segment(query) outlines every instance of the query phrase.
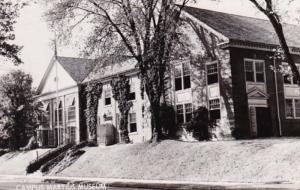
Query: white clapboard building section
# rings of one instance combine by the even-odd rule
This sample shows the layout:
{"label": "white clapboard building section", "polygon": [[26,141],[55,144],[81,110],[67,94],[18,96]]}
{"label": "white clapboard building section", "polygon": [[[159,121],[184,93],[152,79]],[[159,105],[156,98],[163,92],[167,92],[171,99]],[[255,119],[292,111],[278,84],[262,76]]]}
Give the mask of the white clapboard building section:
{"label": "white clapboard building section", "polygon": [[149,104],[144,94],[144,99],[141,95],[140,79],[138,77],[138,70],[136,67],[136,61],[134,58],[126,56],[110,56],[107,58],[103,59],[97,64],[93,70],[84,81],[84,83],[88,83],[89,81],[94,80],[100,81],[103,86],[103,91],[98,103],[97,120],[97,131],[98,143],[102,143],[101,137],[102,135],[98,133],[102,131],[99,129],[108,125],[106,124],[110,124],[114,126],[117,132],[116,137],[117,142],[119,141],[120,129],[120,122],[121,114],[118,108],[118,102],[115,101],[113,97],[112,90],[111,81],[115,78],[121,75],[128,77],[130,82],[130,100],[133,104],[130,110],[128,118],[128,127],[129,137],[132,143],[148,141],[151,137],[151,130],[150,121]]}
{"label": "white clapboard building section", "polygon": [[43,107],[47,116],[42,118],[37,134],[39,146],[44,147],[55,147],[62,144],[73,143],[78,143],[80,130],[79,125],[79,88],[78,86],[92,69],[94,66],[94,61],[86,59],[63,57],[54,57],[51,61],[46,71],[38,88],[38,92],[37,101],[43,102]]}

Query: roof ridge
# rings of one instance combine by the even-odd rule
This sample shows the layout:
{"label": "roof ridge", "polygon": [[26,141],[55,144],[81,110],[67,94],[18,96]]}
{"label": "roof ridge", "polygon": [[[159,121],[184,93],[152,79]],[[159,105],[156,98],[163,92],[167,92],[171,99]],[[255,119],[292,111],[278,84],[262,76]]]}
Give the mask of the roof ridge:
{"label": "roof ridge", "polygon": [[[214,12],[224,14],[238,17],[242,17],[251,19],[264,21],[269,22],[271,22],[267,19],[259,18],[250,16],[240,15],[241,14],[228,13],[220,11],[213,10],[201,8],[190,6],[186,6],[183,8],[192,8],[205,11]],[[286,25],[300,27],[299,25],[288,23],[284,23],[284,22],[281,24]]]}
{"label": "roof ridge", "polygon": [[57,58],[63,58],[76,59],[90,60],[95,60],[97,59],[85,58],[77,57],[63,56],[57,56]]}

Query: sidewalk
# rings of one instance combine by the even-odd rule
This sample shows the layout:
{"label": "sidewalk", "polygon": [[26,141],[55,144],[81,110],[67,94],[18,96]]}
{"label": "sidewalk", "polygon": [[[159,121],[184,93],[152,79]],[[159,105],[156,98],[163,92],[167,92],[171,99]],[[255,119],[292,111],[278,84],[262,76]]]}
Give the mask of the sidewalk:
{"label": "sidewalk", "polygon": [[219,190],[223,189],[230,190],[257,190],[270,189],[291,190],[300,189],[300,183],[275,182],[257,183],[245,183],[223,182],[206,182],[186,181],[152,180],[140,180],[126,179],[104,178],[90,178],[68,177],[46,176],[39,176],[29,175],[25,176],[17,175],[0,175],[0,182],[4,181],[33,182],[59,183],[68,184],[66,183],[81,184],[89,183],[100,184],[105,184],[106,186],[117,187],[147,188],[158,189],[169,189],[175,190],[179,189],[194,190]]}

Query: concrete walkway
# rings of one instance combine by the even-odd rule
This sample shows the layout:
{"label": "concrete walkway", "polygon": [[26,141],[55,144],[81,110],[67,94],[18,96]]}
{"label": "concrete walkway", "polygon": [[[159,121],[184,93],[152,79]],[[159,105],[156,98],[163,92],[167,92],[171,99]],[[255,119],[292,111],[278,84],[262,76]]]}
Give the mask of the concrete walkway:
{"label": "concrete walkway", "polygon": [[46,176],[30,175],[25,176],[21,175],[0,175],[0,183],[10,181],[23,182],[35,182],[60,183],[65,184],[69,183],[74,184],[83,184],[87,183],[104,184],[107,186],[116,187],[146,188],[155,189],[170,189],[174,190],[178,189],[209,190],[218,190],[222,189],[231,190],[235,190],[239,189],[244,190],[276,189],[285,190],[300,189],[300,182],[295,183],[281,182],[250,183],[219,182],[182,181],[156,180],[142,180],[126,179],[104,178],[91,178],[69,177]]}

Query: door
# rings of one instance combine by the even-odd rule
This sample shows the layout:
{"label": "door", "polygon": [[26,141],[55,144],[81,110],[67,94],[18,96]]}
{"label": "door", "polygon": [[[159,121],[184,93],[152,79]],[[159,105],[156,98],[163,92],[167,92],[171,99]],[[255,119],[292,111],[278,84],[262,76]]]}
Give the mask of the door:
{"label": "door", "polygon": [[273,136],[273,132],[272,123],[271,113],[269,108],[260,107],[256,107],[256,113],[257,131],[257,136],[260,137],[268,137]]}

